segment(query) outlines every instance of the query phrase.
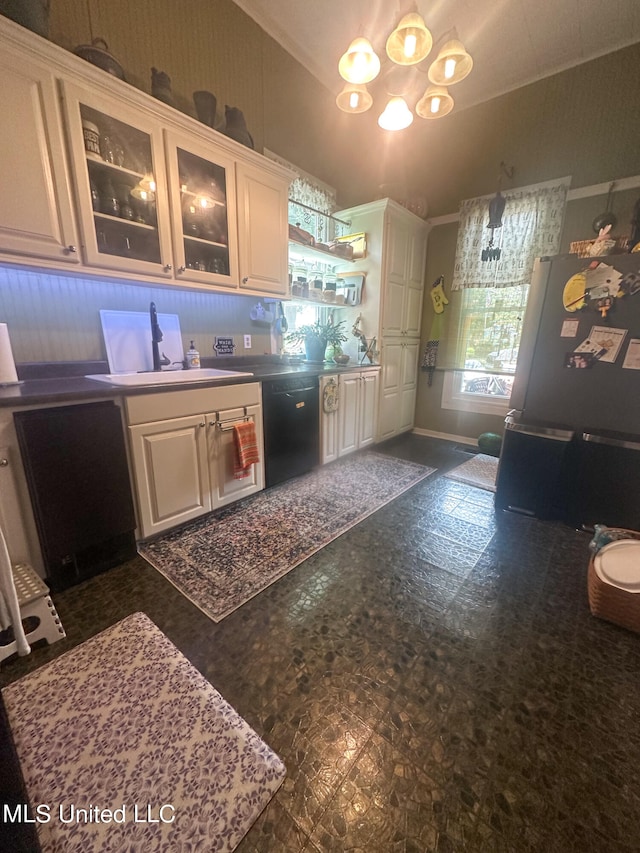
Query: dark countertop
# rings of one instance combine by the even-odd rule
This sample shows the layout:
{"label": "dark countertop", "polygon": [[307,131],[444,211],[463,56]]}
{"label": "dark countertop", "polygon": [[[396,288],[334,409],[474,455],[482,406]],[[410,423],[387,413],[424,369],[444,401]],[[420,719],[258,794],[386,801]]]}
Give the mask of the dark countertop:
{"label": "dark countertop", "polygon": [[0,387],[0,407],[8,408],[38,404],[71,403],[92,399],[103,399],[206,387],[215,387],[253,382],[298,375],[317,376],[379,369],[379,365],[367,365],[350,364],[343,367],[333,364],[290,363],[277,356],[266,356],[252,359],[246,357],[210,359],[203,359],[202,367],[251,372],[253,376],[231,377],[224,379],[206,379],[180,384],[172,383],[133,387],[112,385],[101,381],[87,379],[86,374],[109,373],[107,362],[60,362],[17,365],[18,376],[22,380],[20,385]]}

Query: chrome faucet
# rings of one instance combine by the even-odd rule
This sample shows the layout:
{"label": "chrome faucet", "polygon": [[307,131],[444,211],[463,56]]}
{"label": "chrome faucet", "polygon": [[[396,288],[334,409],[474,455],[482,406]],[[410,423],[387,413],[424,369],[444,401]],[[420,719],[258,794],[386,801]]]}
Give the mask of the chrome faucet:
{"label": "chrome faucet", "polygon": [[166,365],[170,364],[170,360],[164,353],[160,356],[159,344],[163,339],[163,334],[158,322],[157,312],[155,302],[150,302],[150,316],[152,343],[153,371],[158,372],[162,370],[162,365]]}

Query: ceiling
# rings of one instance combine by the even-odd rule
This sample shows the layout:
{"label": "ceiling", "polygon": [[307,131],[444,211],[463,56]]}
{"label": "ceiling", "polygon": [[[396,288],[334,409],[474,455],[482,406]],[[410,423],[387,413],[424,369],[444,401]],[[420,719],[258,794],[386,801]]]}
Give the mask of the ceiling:
{"label": "ceiling", "polygon": [[[640,41],[640,2],[636,0],[514,0],[421,0],[414,4],[399,0],[253,0],[233,0],[236,4],[334,94],[338,94],[343,82],[338,74],[337,63],[352,39],[359,35],[368,37],[382,60],[385,55],[386,38],[402,15],[417,7],[434,38],[434,50],[418,68],[400,70],[408,80],[385,73],[385,65],[376,86],[398,95],[406,82],[410,102],[409,82],[418,99],[428,84],[426,70],[437,54],[438,40],[453,27],[474,61],[473,71],[466,79],[451,88],[457,110],[477,104],[566,69]],[[388,62],[386,71],[397,68]]]}

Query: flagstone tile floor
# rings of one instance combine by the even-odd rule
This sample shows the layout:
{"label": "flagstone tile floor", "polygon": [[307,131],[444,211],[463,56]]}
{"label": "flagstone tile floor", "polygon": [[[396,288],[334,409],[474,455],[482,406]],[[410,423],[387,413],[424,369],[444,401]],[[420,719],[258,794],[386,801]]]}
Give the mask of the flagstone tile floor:
{"label": "flagstone tile floor", "polygon": [[492,494],[438,476],[469,457],[459,445],[409,434],[377,447],[381,452],[435,467],[438,471],[340,537],[220,623],[215,625],[140,558],[54,596],[68,638],[1,667],[0,683],[7,683],[134,611],[143,609],[282,758],[289,772],[281,789],[237,850],[243,853],[446,853],[485,851],[492,853],[629,853],[640,849],[640,636],[590,616],[586,588],[589,536],[562,525],[494,511]]}

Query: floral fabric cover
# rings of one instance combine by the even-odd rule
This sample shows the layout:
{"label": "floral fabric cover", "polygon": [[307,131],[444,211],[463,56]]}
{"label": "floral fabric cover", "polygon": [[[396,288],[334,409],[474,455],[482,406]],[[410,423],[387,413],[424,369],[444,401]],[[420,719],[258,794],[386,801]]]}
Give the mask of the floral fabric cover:
{"label": "floral fabric cover", "polygon": [[284,764],[143,612],[136,613],[4,689],[3,695],[30,802],[36,814],[38,835],[43,850],[70,853],[130,853],[155,851],[233,851],[280,786],[286,773]]}

